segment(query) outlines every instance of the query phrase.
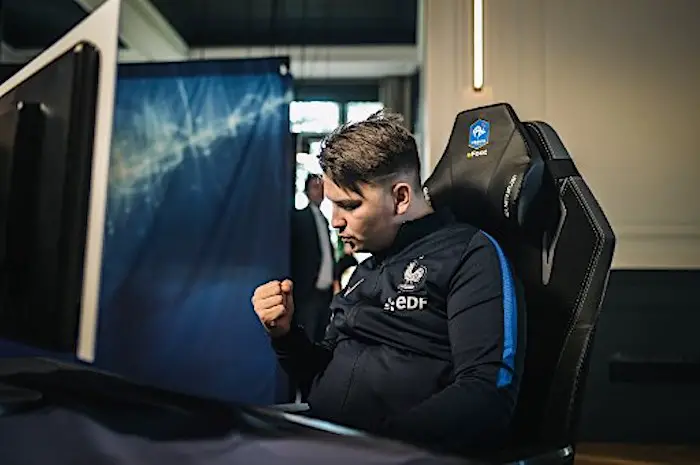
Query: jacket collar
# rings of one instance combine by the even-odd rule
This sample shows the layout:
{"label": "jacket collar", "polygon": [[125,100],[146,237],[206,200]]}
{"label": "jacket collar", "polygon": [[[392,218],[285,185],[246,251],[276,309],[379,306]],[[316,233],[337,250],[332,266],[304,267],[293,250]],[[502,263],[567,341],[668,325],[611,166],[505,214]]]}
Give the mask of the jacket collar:
{"label": "jacket collar", "polygon": [[449,224],[454,223],[455,219],[451,212],[447,210],[438,210],[415,220],[409,221],[401,225],[391,246],[383,251],[372,254],[376,258],[377,262],[381,262],[399,252],[409,245],[429,234],[434,232]]}

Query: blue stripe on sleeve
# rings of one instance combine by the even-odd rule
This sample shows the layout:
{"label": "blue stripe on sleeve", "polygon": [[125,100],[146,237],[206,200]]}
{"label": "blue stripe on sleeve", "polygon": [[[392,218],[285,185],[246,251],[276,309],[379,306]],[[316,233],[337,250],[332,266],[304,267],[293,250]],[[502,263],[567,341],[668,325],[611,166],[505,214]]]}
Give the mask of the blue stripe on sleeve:
{"label": "blue stripe on sleeve", "polygon": [[502,249],[495,239],[488,234],[483,233],[493,244],[497,252],[501,270],[503,302],[503,310],[504,340],[503,345],[502,360],[505,366],[500,368],[497,384],[498,387],[507,387],[512,381],[513,374],[515,370],[515,357],[517,346],[517,302],[514,279],[507,259]]}

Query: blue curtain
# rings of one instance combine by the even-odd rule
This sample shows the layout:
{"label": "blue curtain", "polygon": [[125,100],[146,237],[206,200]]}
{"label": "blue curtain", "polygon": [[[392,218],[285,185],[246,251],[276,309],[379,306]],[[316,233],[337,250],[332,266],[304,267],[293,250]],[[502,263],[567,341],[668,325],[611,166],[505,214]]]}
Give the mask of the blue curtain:
{"label": "blue curtain", "polygon": [[129,65],[120,67],[115,106],[115,117],[104,250],[97,365],[151,385],[231,401],[265,404],[274,402],[278,368],[267,338],[252,309],[251,298],[255,286],[289,274],[289,218],[293,200],[288,106],[291,95],[291,77],[280,72],[285,66],[279,58],[232,61]]}

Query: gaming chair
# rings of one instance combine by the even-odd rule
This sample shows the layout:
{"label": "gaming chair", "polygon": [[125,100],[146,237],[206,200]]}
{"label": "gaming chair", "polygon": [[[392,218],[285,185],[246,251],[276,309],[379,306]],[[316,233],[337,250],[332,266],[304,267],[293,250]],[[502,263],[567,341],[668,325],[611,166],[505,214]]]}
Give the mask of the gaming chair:
{"label": "gaming chair", "polygon": [[592,342],[607,284],[614,250],[615,236],[609,223],[556,132],[548,124],[540,122],[521,122],[509,104],[495,104],[458,113],[446,150],[429,179],[424,183],[424,192],[435,208],[449,207],[458,219],[479,227],[496,238],[506,252],[525,292],[527,335],[524,372],[514,422],[506,450],[493,460],[498,463],[541,464],[572,464],[574,459],[578,422]]}

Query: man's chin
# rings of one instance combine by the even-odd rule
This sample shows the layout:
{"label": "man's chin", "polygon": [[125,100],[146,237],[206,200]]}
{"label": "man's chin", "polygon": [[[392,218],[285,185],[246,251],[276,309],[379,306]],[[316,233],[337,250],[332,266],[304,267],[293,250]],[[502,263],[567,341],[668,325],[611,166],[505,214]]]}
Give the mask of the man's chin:
{"label": "man's chin", "polygon": [[345,245],[349,245],[352,252],[353,253],[362,253],[366,252],[364,245],[364,244],[351,240],[347,240],[349,241],[343,241]]}
{"label": "man's chin", "polygon": [[359,245],[353,247],[353,253],[369,253],[369,254],[373,253],[373,252],[370,247],[369,247],[364,244],[357,244]]}

